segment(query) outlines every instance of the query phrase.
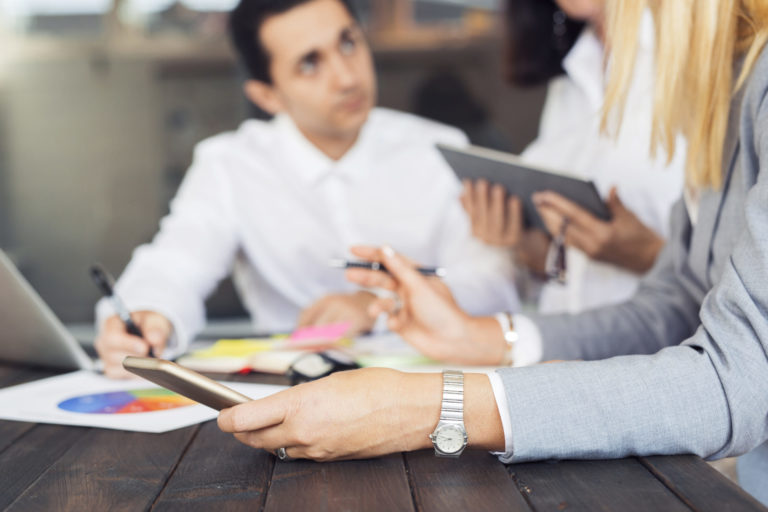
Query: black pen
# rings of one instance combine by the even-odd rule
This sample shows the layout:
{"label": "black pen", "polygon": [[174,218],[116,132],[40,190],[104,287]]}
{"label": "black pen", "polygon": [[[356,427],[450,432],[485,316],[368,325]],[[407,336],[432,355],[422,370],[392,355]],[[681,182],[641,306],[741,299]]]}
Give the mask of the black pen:
{"label": "black pen", "polygon": [[[120,298],[114,291],[114,279],[104,268],[97,264],[93,264],[90,269],[90,274],[94,282],[105,297],[111,300],[113,307],[125,326],[127,332],[132,335],[142,338],[144,337],[142,332],[138,325],[132,320],[130,313]],[[151,344],[150,347],[149,355],[155,358]]]}
{"label": "black pen", "polygon": [[[389,273],[385,265],[378,262],[356,261],[352,261],[340,259],[335,259],[328,262],[331,267],[343,269],[352,269],[356,268],[369,270],[380,271]],[[437,277],[444,278],[447,274],[446,269],[441,267],[417,267],[415,270],[421,274],[428,277]]]}

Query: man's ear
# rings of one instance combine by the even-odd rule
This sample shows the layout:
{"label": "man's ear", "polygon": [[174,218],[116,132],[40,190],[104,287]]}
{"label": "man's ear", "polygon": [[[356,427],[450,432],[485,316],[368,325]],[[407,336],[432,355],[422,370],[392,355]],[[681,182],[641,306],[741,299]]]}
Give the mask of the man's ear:
{"label": "man's ear", "polygon": [[273,86],[264,82],[259,80],[252,79],[245,82],[243,90],[247,98],[263,110],[271,115],[275,115],[283,110],[283,105],[278,96]]}

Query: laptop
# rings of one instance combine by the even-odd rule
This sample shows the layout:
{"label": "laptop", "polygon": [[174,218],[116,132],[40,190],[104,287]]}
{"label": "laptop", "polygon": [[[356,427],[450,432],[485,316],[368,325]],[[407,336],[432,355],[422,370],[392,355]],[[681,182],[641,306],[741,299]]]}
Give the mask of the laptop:
{"label": "laptop", "polygon": [[95,369],[94,363],[70,332],[68,331],[16,268],[4,252],[0,249],[0,327],[0,361],[67,370]]}

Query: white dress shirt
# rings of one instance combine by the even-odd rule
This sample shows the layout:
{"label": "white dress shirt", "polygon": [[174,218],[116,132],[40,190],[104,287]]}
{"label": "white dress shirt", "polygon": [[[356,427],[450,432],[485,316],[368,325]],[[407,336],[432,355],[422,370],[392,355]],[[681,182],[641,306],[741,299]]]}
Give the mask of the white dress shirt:
{"label": "white dress shirt", "polygon": [[[668,214],[673,204],[681,196],[684,181],[685,145],[683,138],[678,139],[678,150],[670,163],[660,149],[656,159],[649,156],[653,101],[654,73],[654,29],[651,14],[646,13],[641,26],[639,46],[633,81],[627,97],[621,129],[617,137],[600,133],[601,112],[605,89],[604,52],[602,44],[591,28],[586,28],[563,61],[566,74],[551,81],[538,137],[521,155],[528,161],[594,181],[601,194],[606,198],[611,187],[616,186],[620,200],[646,225],[665,238],[668,233]],[[567,284],[552,282],[543,285],[537,310],[542,313],[575,313],[624,301],[632,297],[642,276],[610,264],[594,261],[577,248],[567,248]],[[520,338],[515,351],[516,364],[523,365],[539,362],[541,353],[541,340],[535,324],[524,318],[516,318],[515,323]]]}
{"label": "white dress shirt", "polygon": [[[138,248],[115,288],[131,310],[157,310],[173,322],[180,352],[205,323],[204,300],[233,269],[236,286],[258,332],[286,331],[294,328],[301,310],[329,293],[349,293],[359,289],[345,280],[344,271],[328,266],[331,259],[349,257],[348,248],[355,244],[388,245],[423,265],[446,267],[448,274],[446,280],[462,306],[477,314],[486,314],[506,308],[518,309],[517,297],[509,287],[511,268],[507,255],[472,240],[468,221],[459,203],[460,184],[434,147],[435,142],[465,146],[467,138],[458,130],[406,114],[383,109],[373,110],[355,145],[338,161],[330,160],[303,136],[288,116],[280,115],[268,122],[251,120],[242,124],[238,131],[219,135],[197,145],[194,161],[153,243]],[[102,321],[113,311],[103,300],[97,308],[97,321]]]}

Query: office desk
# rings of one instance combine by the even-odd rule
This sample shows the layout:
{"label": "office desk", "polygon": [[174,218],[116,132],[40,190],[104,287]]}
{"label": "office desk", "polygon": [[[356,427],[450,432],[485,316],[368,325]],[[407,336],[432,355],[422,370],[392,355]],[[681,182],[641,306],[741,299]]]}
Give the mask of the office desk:
{"label": "office desk", "polygon": [[[469,510],[543,511],[547,510],[687,511],[766,510],[696,456],[632,458],[606,461],[573,461],[533,463],[505,466],[486,452],[468,451],[458,460],[436,458],[428,451],[392,455],[378,459],[321,464],[307,461],[279,462],[270,454],[241,445],[230,436],[219,431],[214,421],[164,434],[147,434],[74,427],[0,421],[0,510],[208,510],[313,510],[418,511]],[[49,372],[0,365],[0,388],[53,375]]]}

